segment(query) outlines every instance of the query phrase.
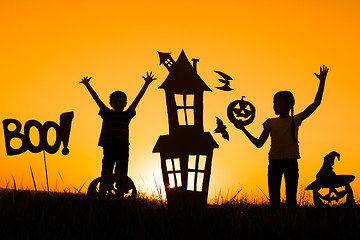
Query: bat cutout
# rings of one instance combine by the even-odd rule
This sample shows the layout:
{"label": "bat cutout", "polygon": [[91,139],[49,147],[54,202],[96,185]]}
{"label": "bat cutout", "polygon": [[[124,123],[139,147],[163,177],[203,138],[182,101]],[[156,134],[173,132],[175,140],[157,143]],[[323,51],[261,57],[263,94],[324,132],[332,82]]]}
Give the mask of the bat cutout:
{"label": "bat cutout", "polygon": [[231,77],[224,73],[219,71],[214,71],[217,73],[222,77],[225,79],[219,79],[219,81],[225,84],[224,86],[220,87],[215,87],[217,88],[224,91],[230,91],[234,89],[230,88],[230,81],[228,80],[234,80]]}
{"label": "bat cutout", "polygon": [[222,137],[227,140],[229,141],[229,135],[227,131],[226,132],[226,127],[223,123],[223,122],[220,118],[216,117],[217,128],[213,131],[216,133],[221,133]]}

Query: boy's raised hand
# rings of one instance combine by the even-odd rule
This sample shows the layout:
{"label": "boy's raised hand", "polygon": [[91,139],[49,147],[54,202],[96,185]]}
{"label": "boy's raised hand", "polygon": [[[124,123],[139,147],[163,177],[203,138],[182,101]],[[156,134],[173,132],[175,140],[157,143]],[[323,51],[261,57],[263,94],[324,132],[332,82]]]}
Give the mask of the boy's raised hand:
{"label": "boy's raised hand", "polygon": [[319,80],[324,81],[325,81],[328,71],[329,70],[328,67],[327,68],[324,64],[322,67],[320,65],[320,74],[315,73],[316,76]]}
{"label": "boy's raised hand", "polygon": [[88,78],[90,77],[87,76],[83,78],[82,81],[81,81],[78,83],[88,84],[90,80],[92,77]]}
{"label": "boy's raised hand", "polygon": [[144,94],[150,83],[154,80],[156,80],[156,79],[152,73],[151,71],[149,75],[148,71],[146,77],[144,76],[142,76],[145,81],[145,83],[140,91],[136,97],[133,102],[130,106],[130,108],[134,108],[135,109],[138,104],[140,100]]}
{"label": "boy's raised hand", "polygon": [[154,80],[156,80],[156,78],[154,78],[154,76],[151,71],[149,75],[148,71],[146,74],[147,74],[146,78],[144,75],[143,77],[146,83],[150,83]]}

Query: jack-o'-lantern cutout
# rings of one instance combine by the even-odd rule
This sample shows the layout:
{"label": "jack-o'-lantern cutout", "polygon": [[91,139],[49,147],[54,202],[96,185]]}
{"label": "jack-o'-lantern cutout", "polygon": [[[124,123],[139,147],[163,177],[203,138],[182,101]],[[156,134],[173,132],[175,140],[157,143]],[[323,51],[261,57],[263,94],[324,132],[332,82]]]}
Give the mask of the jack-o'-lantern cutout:
{"label": "jack-o'-lantern cutout", "polygon": [[306,190],[313,190],[313,198],[315,206],[318,207],[330,206],[339,204],[350,205],[354,203],[353,191],[349,183],[353,181],[356,178],[352,175],[343,175],[341,176],[337,176],[337,182],[344,182],[342,183],[338,183],[336,188],[331,184],[327,184],[324,182],[319,182],[319,181],[315,184],[306,188]]}
{"label": "jack-o'-lantern cutout", "polygon": [[249,124],[254,120],[255,116],[255,107],[249,102],[244,100],[244,95],[241,100],[237,100],[230,103],[227,109],[227,114],[230,121],[234,124],[240,124],[244,125],[244,126]]}
{"label": "jack-o'-lantern cutout", "polygon": [[120,199],[128,197],[135,198],[137,194],[136,188],[132,180],[128,176],[120,174],[109,174],[95,179],[89,184],[87,195],[91,197],[96,197],[94,198],[100,197],[113,198]]}
{"label": "jack-o'-lantern cutout", "polygon": [[354,203],[353,191],[350,184],[356,177],[352,175],[336,175],[332,167],[334,164],[334,160],[336,156],[340,160],[340,154],[334,151],[325,156],[323,165],[320,170],[316,176],[316,180],[307,186],[306,190],[313,190],[313,195],[314,203],[316,207],[321,207],[334,205],[340,203],[346,205],[350,205]]}

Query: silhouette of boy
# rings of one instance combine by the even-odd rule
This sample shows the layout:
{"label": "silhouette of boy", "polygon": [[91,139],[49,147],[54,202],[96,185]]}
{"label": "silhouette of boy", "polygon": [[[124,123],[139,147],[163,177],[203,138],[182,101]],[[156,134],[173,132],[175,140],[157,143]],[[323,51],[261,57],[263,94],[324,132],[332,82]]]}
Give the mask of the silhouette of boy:
{"label": "silhouette of boy", "polygon": [[151,82],[156,79],[152,73],[153,72],[147,73],[147,77],[143,77],[145,82],[142,88],[130,106],[124,112],[124,109],[127,103],[127,97],[125,93],[121,91],[116,91],[110,94],[110,105],[113,109],[109,109],[100,99],[90,84],[90,79],[93,77],[84,77],[80,83],[84,84],[91,95],[99,107],[100,109],[99,114],[103,119],[101,132],[98,145],[103,147],[103,155],[101,176],[109,174],[113,174],[114,164],[115,166],[115,173],[127,175],[128,168],[129,148],[129,124],[131,120],[136,114],[135,109]]}

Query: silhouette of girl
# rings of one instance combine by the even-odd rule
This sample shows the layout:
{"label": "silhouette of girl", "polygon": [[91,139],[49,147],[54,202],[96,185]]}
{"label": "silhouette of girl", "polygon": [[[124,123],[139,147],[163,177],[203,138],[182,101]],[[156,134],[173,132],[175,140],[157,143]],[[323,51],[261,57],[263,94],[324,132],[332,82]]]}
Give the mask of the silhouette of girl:
{"label": "silhouette of girl", "polygon": [[314,102],[307,107],[304,111],[298,114],[294,115],[294,108],[295,100],[293,94],[288,91],[281,91],[275,94],[273,102],[274,113],[280,117],[267,119],[263,124],[264,129],[259,138],[255,138],[252,134],[245,129],[245,126],[240,123],[235,123],[234,126],[243,131],[252,143],[258,148],[262,147],[270,134],[271,140],[271,147],[269,153],[268,178],[268,183],[270,202],[270,206],[275,209],[280,206],[280,189],[282,177],[284,173],[286,192],[286,203],[290,211],[295,213],[298,207],[296,198],[298,182],[298,160],[300,157],[298,139],[298,130],[303,120],[310,116],[317,108],[320,104],[322,99],[326,77],[329,69],[324,64],[320,69],[320,74],[315,73],[316,77],[320,80],[319,87]]}

